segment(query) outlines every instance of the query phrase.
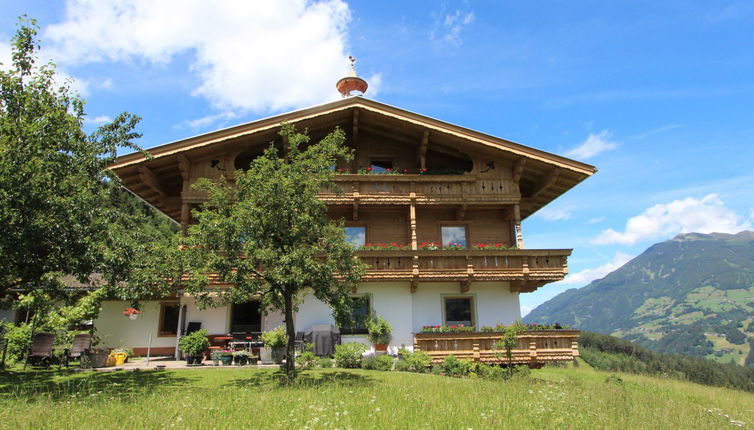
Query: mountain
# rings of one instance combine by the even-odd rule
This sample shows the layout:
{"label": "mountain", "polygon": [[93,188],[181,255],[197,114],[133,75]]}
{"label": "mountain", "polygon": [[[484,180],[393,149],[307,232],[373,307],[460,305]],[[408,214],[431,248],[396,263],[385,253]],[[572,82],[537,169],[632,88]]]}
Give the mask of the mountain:
{"label": "mountain", "polygon": [[539,306],[524,318],[524,322],[559,323],[586,330],[609,334],[630,340],[657,352],[686,354],[714,359],[718,361],[754,365],[754,231],[746,231],[736,234],[706,234],[692,233],[679,235],[671,240],[655,244],[620,268],[580,289],[570,289]]}

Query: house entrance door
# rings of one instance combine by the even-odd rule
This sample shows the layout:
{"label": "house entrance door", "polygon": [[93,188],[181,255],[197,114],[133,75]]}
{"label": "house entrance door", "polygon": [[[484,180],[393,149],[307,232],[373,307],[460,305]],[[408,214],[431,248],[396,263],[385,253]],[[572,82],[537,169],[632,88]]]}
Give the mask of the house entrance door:
{"label": "house entrance door", "polygon": [[258,301],[250,301],[245,303],[235,304],[232,307],[231,322],[231,333],[242,333],[261,332],[261,315],[259,303]]}

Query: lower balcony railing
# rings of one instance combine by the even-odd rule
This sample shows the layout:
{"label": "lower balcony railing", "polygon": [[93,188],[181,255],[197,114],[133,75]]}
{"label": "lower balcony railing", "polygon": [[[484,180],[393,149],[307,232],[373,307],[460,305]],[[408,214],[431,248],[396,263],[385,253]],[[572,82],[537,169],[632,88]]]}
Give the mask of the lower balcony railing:
{"label": "lower balcony railing", "polygon": [[572,252],[568,249],[538,250],[534,249],[491,250],[467,249],[463,250],[399,250],[359,251],[355,253],[369,266],[364,281],[414,279],[420,281],[456,281],[471,280],[490,281],[497,280],[524,281],[528,280],[549,282],[562,280],[568,272],[567,258]]}
{"label": "lower balcony railing", "polygon": [[[465,359],[492,364],[502,364],[509,363],[504,350],[497,350],[492,346],[503,337],[503,333],[487,332],[469,332],[467,333],[415,333],[414,338],[414,350],[426,351],[431,357],[434,363],[441,363],[448,355],[453,355],[461,359]],[[578,341],[580,332],[576,330],[536,330],[524,332],[518,336],[518,344],[512,351],[512,364],[525,364],[535,368],[548,363],[570,361],[579,356]]]}

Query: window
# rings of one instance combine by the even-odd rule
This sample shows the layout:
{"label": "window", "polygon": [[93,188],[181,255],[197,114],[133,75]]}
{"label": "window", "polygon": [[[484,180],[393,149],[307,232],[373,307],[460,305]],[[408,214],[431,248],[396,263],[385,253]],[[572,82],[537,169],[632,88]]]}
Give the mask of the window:
{"label": "window", "polygon": [[358,334],[367,334],[366,323],[370,317],[371,313],[371,295],[360,295],[351,297],[350,309],[351,321],[343,321],[338,324],[341,334],[351,335]]}
{"label": "window", "polygon": [[370,168],[372,169],[372,173],[386,173],[390,169],[391,171],[394,167],[393,160],[383,159],[374,159],[370,161]]}
{"label": "window", "polygon": [[355,248],[359,248],[364,246],[366,242],[366,227],[360,226],[353,226],[349,227],[345,227],[346,242],[350,244]]}
{"label": "window", "polygon": [[180,305],[177,303],[161,303],[159,326],[159,336],[174,336],[177,334],[179,313],[180,311]]}
{"label": "window", "polygon": [[473,297],[469,296],[460,297],[456,296],[451,296],[447,297],[444,297],[444,324],[449,325],[459,325],[470,326],[474,325],[474,308]]}
{"label": "window", "polygon": [[465,248],[467,247],[466,228],[465,226],[442,226],[441,229],[442,242],[443,246],[459,246]]}

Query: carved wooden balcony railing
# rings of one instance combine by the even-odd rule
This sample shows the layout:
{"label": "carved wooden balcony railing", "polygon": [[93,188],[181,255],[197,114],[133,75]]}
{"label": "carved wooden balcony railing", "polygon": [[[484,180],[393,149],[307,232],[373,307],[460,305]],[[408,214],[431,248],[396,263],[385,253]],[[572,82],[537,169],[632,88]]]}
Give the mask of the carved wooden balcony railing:
{"label": "carved wooden balcony railing", "polygon": [[529,288],[535,288],[549,282],[562,280],[568,272],[567,258],[572,252],[568,249],[527,249],[493,250],[465,249],[467,250],[379,250],[361,251],[355,252],[369,267],[363,279],[365,281],[396,280],[439,281],[517,281],[524,292]]}
{"label": "carved wooden balcony railing", "polygon": [[350,204],[355,203],[379,205],[408,204],[412,202],[416,204],[462,204],[466,203],[483,204],[514,204],[519,202],[521,197],[518,185],[511,180],[480,180],[475,176],[458,175],[376,174],[340,174],[333,177],[334,185],[321,191],[320,198],[328,204]]}
{"label": "carved wooden balcony railing", "polygon": [[[479,332],[468,333],[418,333],[414,335],[414,350],[426,351],[432,358],[434,363],[440,363],[449,355],[453,355],[461,359],[466,359],[491,364],[508,363],[504,350],[494,350],[493,345],[502,338],[503,333]],[[579,356],[578,341],[580,332],[576,330],[537,330],[525,332],[519,335],[517,345],[512,351],[512,364],[525,364],[535,368],[547,363],[570,361]]]}

